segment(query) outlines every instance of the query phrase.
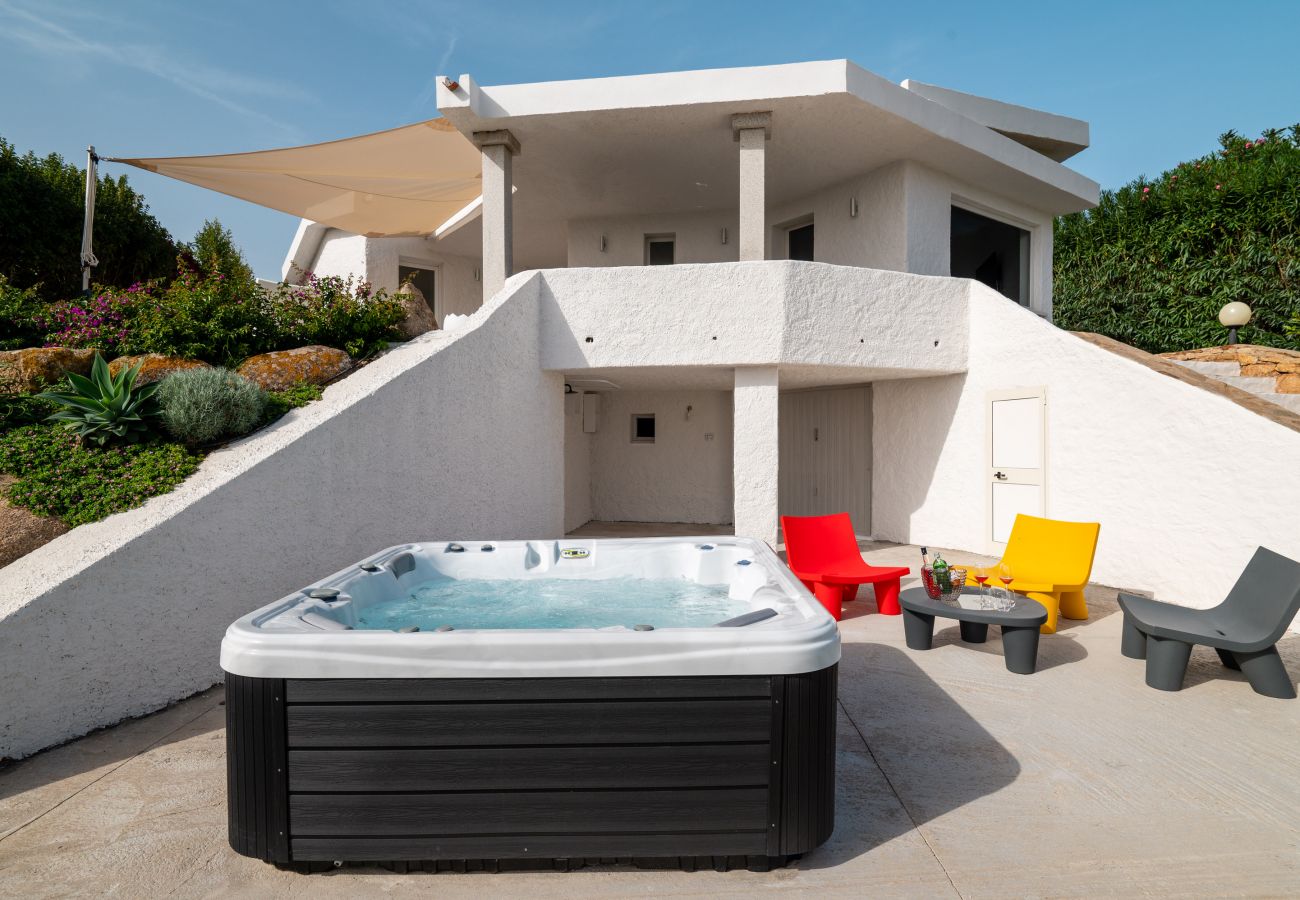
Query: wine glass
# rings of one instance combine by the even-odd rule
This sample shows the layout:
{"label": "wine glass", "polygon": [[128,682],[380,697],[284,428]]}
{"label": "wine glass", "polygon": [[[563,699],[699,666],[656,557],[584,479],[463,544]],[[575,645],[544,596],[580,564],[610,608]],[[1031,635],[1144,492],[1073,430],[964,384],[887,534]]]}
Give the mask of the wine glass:
{"label": "wine glass", "polygon": [[981,603],[984,596],[984,589],[985,583],[990,576],[989,567],[985,566],[978,566],[973,569],[973,576],[979,587],[979,594],[981,598]]}
{"label": "wine glass", "polygon": [[1006,598],[1009,602],[1014,603],[1014,599],[1010,587],[1013,580],[1013,574],[1010,566],[1003,562],[997,566],[997,577],[1002,582],[1005,587]]}

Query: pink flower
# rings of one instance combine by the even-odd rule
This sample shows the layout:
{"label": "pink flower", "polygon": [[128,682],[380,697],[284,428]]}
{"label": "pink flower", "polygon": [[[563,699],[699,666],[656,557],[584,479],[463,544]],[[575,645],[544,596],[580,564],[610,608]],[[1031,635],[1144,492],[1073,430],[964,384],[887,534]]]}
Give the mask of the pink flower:
{"label": "pink flower", "polygon": [[1221,184],[1216,183],[1215,188],[1216,191],[1221,189]]}
{"label": "pink flower", "polygon": [[1253,148],[1254,144],[1253,143],[1248,141],[1245,145],[1245,149],[1249,149]]}
{"label": "pink flower", "polygon": [[1143,193],[1146,194],[1150,192],[1150,188],[1148,187],[1144,187],[1143,189]]}

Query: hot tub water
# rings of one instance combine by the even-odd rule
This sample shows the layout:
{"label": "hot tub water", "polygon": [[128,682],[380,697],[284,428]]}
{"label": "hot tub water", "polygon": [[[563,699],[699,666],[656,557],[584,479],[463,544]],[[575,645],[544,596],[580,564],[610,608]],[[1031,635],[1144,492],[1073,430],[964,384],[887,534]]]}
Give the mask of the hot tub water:
{"label": "hot tub water", "polygon": [[555,629],[650,625],[656,629],[678,627],[706,627],[749,611],[752,607],[744,601],[729,599],[727,585],[703,585],[684,578],[649,578],[623,577],[595,580],[552,578],[529,578],[525,579],[437,578],[414,586],[406,597],[382,601],[366,608],[359,614],[356,627],[365,630],[396,630],[413,625],[426,632],[448,624],[456,629]]}

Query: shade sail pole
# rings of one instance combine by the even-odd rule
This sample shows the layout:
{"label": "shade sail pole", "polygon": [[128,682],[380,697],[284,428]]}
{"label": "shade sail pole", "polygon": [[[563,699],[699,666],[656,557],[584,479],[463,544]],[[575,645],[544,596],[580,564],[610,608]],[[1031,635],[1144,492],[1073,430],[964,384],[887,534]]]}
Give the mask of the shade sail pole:
{"label": "shade sail pole", "polygon": [[93,252],[93,223],[97,182],[97,163],[99,159],[92,144],[87,151],[85,199],[85,209],[81,253],[82,279],[82,294],[88,296],[90,289],[91,269],[99,263]]}

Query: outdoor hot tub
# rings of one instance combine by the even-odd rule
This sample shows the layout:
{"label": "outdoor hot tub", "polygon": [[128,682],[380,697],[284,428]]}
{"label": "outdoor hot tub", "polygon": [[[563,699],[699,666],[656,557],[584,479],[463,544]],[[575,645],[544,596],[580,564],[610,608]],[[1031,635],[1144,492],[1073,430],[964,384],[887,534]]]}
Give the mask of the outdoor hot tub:
{"label": "outdoor hot tub", "polygon": [[739,538],[418,543],[389,548],[234,622],[222,642],[221,664],[226,674],[230,843],[237,852],[306,871],[344,861],[432,868],[567,867],[600,860],[652,865],[769,868],[817,847],[832,833],[838,634],[834,621],[764,544]]}

